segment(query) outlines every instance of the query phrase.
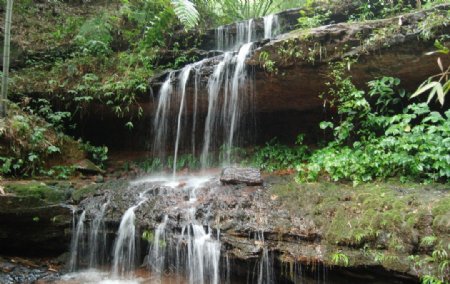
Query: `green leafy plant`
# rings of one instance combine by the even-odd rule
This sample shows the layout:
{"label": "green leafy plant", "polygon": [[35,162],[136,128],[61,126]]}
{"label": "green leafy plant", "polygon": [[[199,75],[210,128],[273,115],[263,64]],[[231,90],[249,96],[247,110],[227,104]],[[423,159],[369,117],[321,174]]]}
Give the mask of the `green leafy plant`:
{"label": "green leafy plant", "polygon": [[[155,240],[155,236],[153,232],[149,230],[145,230],[142,234],[141,238],[146,241],[150,244],[152,244]],[[160,239],[158,244],[160,248],[164,248],[167,244],[166,243],[163,239]]]}
{"label": "green leafy plant", "polygon": [[314,152],[305,164],[296,164],[299,172],[298,181],[309,181],[316,180],[321,176],[325,176],[334,181],[343,180],[349,180],[358,183],[370,181],[377,178],[385,178],[397,176],[404,181],[410,179],[418,181],[439,181],[446,182],[450,177],[449,143],[450,117],[450,110],[443,114],[431,110],[426,103],[411,104],[404,107],[405,91],[398,88],[400,83],[398,79],[387,77],[383,77],[369,83],[369,93],[372,103],[367,100],[365,93],[354,86],[349,77],[343,75],[345,62],[334,66],[332,73],[333,82],[329,95],[324,97],[330,105],[337,108],[338,119],[333,122],[322,122],[320,126],[323,130],[331,129],[336,140],[325,147]]}
{"label": "green leafy plant", "polygon": [[160,158],[151,158],[138,162],[137,161],[137,166],[144,171],[148,173],[153,172],[158,172],[163,170],[164,166]]}
{"label": "green leafy plant", "polygon": [[277,74],[278,72],[278,68],[277,70],[276,65],[275,61],[274,61],[269,58],[270,56],[268,52],[264,51],[262,52],[261,52],[259,56],[260,66],[265,69],[268,73],[272,73]]}
{"label": "green leafy plant", "polygon": [[307,146],[303,145],[304,135],[299,135],[296,140],[296,147],[289,147],[289,146],[280,144],[275,138],[268,142],[267,142],[265,146],[260,148],[257,148],[252,159],[252,163],[260,168],[270,172],[277,170],[289,169],[293,169],[294,165],[303,161],[308,157],[309,151]]}
{"label": "green leafy plant", "polygon": [[154,236],[153,232],[149,230],[144,230],[146,231],[143,231],[141,238],[149,243],[152,243],[154,240]]}
{"label": "green leafy plant", "polygon": [[349,264],[349,259],[347,255],[340,251],[333,253],[331,257],[331,261],[336,265],[348,266]]}
{"label": "green leafy plant", "polygon": [[75,41],[80,48],[81,53],[86,54],[90,54],[96,56],[108,56],[111,52],[110,44],[112,40],[111,32],[112,28],[106,15],[100,15],[102,16],[95,17],[87,21],[81,26],[78,34],[75,38]]}
{"label": "green leafy plant", "polygon": [[[198,169],[200,166],[200,162],[198,158],[191,154],[184,154],[179,156],[178,157],[176,167],[177,171],[185,168],[190,169]],[[174,157],[170,156],[167,161],[167,166],[169,169],[173,169],[174,165],[173,164],[173,158]]]}
{"label": "green leafy plant", "polygon": [[367,0],[365,1],[359,1],[359,5],[357,13],[350,18],[353,20],[358,21],[362,21],[388,17],[397,14],[401,13],[405,13],[412,10],[414,6],[410,4],[410,1],[398,0],[399,1],[383,0]]}
{"label": "green leafy plant", "polygon": [[0,130],[0,138],[4,144],[9,146],[1,149],[0,158],[0,174],[4,175],[23,176],[32,176],[38,174],[45,174],[45,160],[52,157],[55,157],[61,154],[61,146],[63,142],[63,136],[57,133],[52,129],[51,125],[36,116],[27,114],[17,109],[17,105],[11,105],[10,113],[3,126]]}
{"label": "green leafy plant", "polygon": [[83,150],[87,152],[90,159],[95,163],[101,167],[105,167],[105,164],[108,159],[108,147],[104,146],[95,146],[93,145],[89,142],[85,142],[80,144],[83,146],[81,146]]}
{"label": "green leafy plant", "polygon": [[308,16],[306,11],[301,9],[300,14],[301,15],[298,19],[298,27],[304,29],[312,28],[320,26],[328,20],[331,14],[331,11],[319,11],[319,13],[316,13],[312,16]]}
{"label": "green leafy plant", "polygon": [[421,245],[427,246],[431,246],[435,244],[437,240],[437,237],[433,235],[429,236],[425,236],[421,241]]}
{"label": "green leafy plant", "polygon": [[444,282],[435,277],[431,275],[426,275],[421,278],[421,283],[424,284],[445,284]]}

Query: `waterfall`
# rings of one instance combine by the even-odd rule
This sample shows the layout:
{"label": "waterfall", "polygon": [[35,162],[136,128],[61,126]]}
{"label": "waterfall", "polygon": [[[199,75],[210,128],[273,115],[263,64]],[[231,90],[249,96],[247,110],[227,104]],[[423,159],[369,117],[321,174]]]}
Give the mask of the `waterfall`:
{"label": "waterfall", "polygon": [[220,26],[216,29],[215,33],[216,41],[216,49],[219,50],[225,50],[225,49],[228,44],[228,33],[229,29],[222,26]]}
{"label": "waterfall", "polygon": [[[78,262],[84,254],[85,250],[85,226],[84,224],[86,215],[86,211],[83,211],[78,220],[77,224],[73,228],[73,233],[72,237],[70,254],[71,254],[69,265],[70,271],[75,271],[78,267]],[[75,217],[72,223],[75,225]]]}
{"label": "waterfall", "polygon": [[106,234],[104,230],[104,224],[103,219],[106,208],[110,202],[107,202],[101,205],[100,212],[96,214],[94,220],[91,222],[89,227],[86,226],[87,221],[86,219],[87,211],[85,210],[80,214],[77,223],[74,216],[73,223],[71,247],[70,253],[71,253],[69,264],[70,271],[76,271],[82,263],[87,268],[94,268],[100,264],[105,260],[106,246]]}
{"label": "waterfall", "polygon": [[[158,100],[153,121],[154,140],[153,145],[154,156],[165,162],[167,158],[166,152],[169,139],[173,139],[173,169],[172,174],[175,179],[181,151],[185,153],[189,144],[191,156],[199,158],[202,169],[211,166],[211,161],[217,160],[210,154],[220,146],[224,146],[227,151],[226,160],[227,165],[231,163],[231,149],[240,142],[240,130],[245,123],[244,112],[251,110],[252,88],[247,86],[251,83],[245,67],[245,61],[253,49],[252,40],[257,39],[256,26],[253,19],[239,22],[232,26],[221,26],[216,29],[216,49],[226,51],[222,57],[213,67],[211,73],[209,64],[203,64],[212,61],[203,60],[186,66],[176,75],[176,71],[170,72],[159,90]],[[206,117],[199,115],[200,102],[206,102],[202,97],[204,93],[207,98],[207,108]],[[201,84],[201,77],[210,74],[207,79],[207,84]],[[187,85],[193,86],[193,92],[187,92]],[[193,123],[191,129],[187,131],[186,126],[189,122]],[[203,141],[197,142],[195,137],[203,137]],[[197,157],[197,146],[202,147]],[[173,82],[177,82],[175,88]]]}
{"label": "waterfall", "polygon": [[189,258],[189,279],[190,283],[204,283],[206,282],[216,284],[219,282],[219,272],[220,250],[220,242],[211,238],[211,230],[208,234],[203,227],[204,226],[192,224],[192,231],[193,237],[190,241],[193,243],[187,248],[191,250],[188,252]]}
{"label": "waterfall", "polygon": [[248,95],[244,87],[245,87],[247,76],[245,68],[245,60],[252,50],[253,43],[247,43],[242,46],[237,56],[236,61],[236,65],[231,85],[231,94],[230,101],[228,106],[229,124],[229,128],[227,150],[227,163],[231,163],[231,158],[230,156],[232,147],[234,146],[234,137],[236,133],[237,128],[237,124],[240,119],[242,114],[241,112],[243,109],[246,96]]}
{"label": "waterfall", "polygon": [[[219,234],[213,236],[213,231],[210,227],[206,228],[196,220],[197,203],[198,201],[196,192],[208,179],[195,180],[195,179],[182,186],[182,190],[189,194],[189,199],[186,199],[183,219],[187,222],[182,228],[181,235],[176,235],[173,231],[170,239],[166,229],[168,221],[168,216],[166,215],[154,231],[153,240],[149,253],[149,260],[148,265],[152,272],[152,281],[157,283],[163,280],[165,269],[175,268],[178,278],[184,274],[185,279],[191,284],[196,284],[209,283],[218,284],[220,280],[219,266],[220,262],[220,253],[221,245],[219,239]],[[179,188],[179,184],[174,186]]]}
{"label": "waterfall", "polygon": [[167,223],[168,219],[168,215],[165,215],[162,222],[160,223],[155,231],[154,236],[153,244],[150,249],[149,256],[150,256],[149,260],[149,264],[154,274],[153,278],[157,281],[160,279],[163,273],[164,269],[166,252],[165,247],[166,249],[166,239],[165,230]]}
{"label": "waterfall", "polygon": [[253,37],[253,19],[249,19],[251,20],[248,20],[247,37],[247,43],[251,42]]}
{"label": "waterfall", "polygon": [[193,122],[192,125],[191,138],[192,154],[195,158],[196,152],[196,144],[197,124],[197,120],[198,100],[199,90],[200,86],[201,72],[200,72],[203,65],[204,61],[199,61],[195,66],[194,88],[194,92],[193,113],[192,118]]}
{"label": "waterfall", "polygon": [[[201,162],[202,168],[206,168],[209,164],[209,161],[208,161],[210,145],[214,129],[216,129],[217,119],[217,115],[219,100],[219,94],[222,84],[224,80],[224,75],[228,64],[230,64],[232,57],[231,53],[226,52],[222,60],[219,64],[215,66],[213,74],[209,77],[208,84],[208,108],[207,115],[205,123],[203,148],[201,156]],[[226,96],[226,92],[224,92],[224,97]],[[224,103],[227,101],[224,99]]]}
{"label": "waterfall", "polygon": [[124,275],[125,273],[130,271],[134,268],[135,260],[135,244],[136,232],[134,221],[135,223],[135,215],[134,211],[137,206],[133,206],[126,211],[122,218],[119,226],[118,235],[114,248],[113,270],[113,274],[119,276],[119,268],[120,270],[120,275]]}
{"label": "waterfall", "polygon": [[266,245],[264,239],[264,233],[261,231],[258,235],[256,241],[257,242],[259,243],[262,248],[262,254],[259,261],[258,270],[258,278],[257,283],[260,284],[271,284],[275,282],[273,270],[273,260],[270,258],[267,246]]}
{"label": "waterfall", "polygon": [[280,29],[278,17],[278,15],[270,14],[272,15],[268,15],[263,18],[264,22],[264,39],[270,39],[277,35]]}
{"label": "waterfall", "polygon": [[174,72],[170,72],[167,77],[160,89],[158,97],[158,104],[155,115],[153,123],[154,135],[153,152],[161,158],[165,157],[167,137],[168,135],[170,108],[171,96],[173,91],[172,84],[173,76]]}
{"label": "waterfall", "polygon": [[89,267],[93,268],[99,265],[104,258],[106,250],[106,236],[103,219],[106,209],[109,203],[109,201],[101,206],[100,212],[96,216],[91,224],[88,245],[89,243]]}
{"label": "waterfall", "polygon": [[179,147],[179,143],[181,132],[181,127],[183,111],[184,111],[186,107],[185,103],[186,91],[186,86],[192,67],[192,65],[187,65],[187,66],[183,68],[179,76],[179,82],[180,82],[178,91],[180,95],[180,103],[178,116],[177,121],[177,127],[175,144],[175,148],[173,164],[173,175],[175,178],[177,166],[177,160]]}
{"label": "waterfall", "polygon": [[112,271],[114,276],[123,276],[129,273],[132,273],[132,269],[135,267],[136,257],[136,239],[135,214],[135,210],[148,199],[143,197],[146,193],[145,191],[139,195],[139,202],[135,205],[129,208],[124,214],[121,219],[119,227],[117,236],[114,244],[113,255],[113,267]]}
{"label": "waterfall", "polygon": [[244,44],[252,41],[256,39],[256,31],[253,18],[249,20],[243,21],[235,23],[234,26],[230,25],[226,26],[220,26],[215,30],[216,48],[217,50],[226,51],[237,51]]}

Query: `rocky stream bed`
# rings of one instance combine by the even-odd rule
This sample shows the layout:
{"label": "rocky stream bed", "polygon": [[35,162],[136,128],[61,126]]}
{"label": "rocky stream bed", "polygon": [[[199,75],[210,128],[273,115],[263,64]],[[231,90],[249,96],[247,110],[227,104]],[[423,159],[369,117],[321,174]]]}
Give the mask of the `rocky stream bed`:
{"label": "rocky stream bed", "polygon": [[[449,195],[447,186],[387,183],[376,183],[353,187],[349,185],[328,183],[296,184],[291,176],[266,175],[263,184],[258,171],[250,170],[236,173],[232,171],[228,176],[215,173],[198,183],[195,176],[179,177],[175,183],[168,182],[166,177],[141,177],[137,179],[112,179],[103,183],[92,183],[77,189],[53,185],[54,192],[65,192],[58,201],[22,195],[14,192],[14,182],[5,185],[7,194],[0,196],[0,225],[1,251],[0,278],[3,283],[32,283],[38,279],[47,283],[68,271],[70,258],[68,254],[75,221],[84,211],[86,227],[98,216],[103,204],[108,203],[103,217],[104,227],[102,231],[106,237],[104,261],[110,264],[113,260],[112,248],[124,213],[142,197],[146,199],[135,210],[135,218],[137,250],[136,259],[139,265],[143,263],[153,240],[142,238],[144,232],[151,232],[154,239],[156,230],[166,217],[165,228],[168,244],[175,240],[189,221],[186,213],[188,208],[196,208],[193,214],[195,221],[220,239],[220,254],[222,259],[226,258],[232,279],[253,279],[254,269],[262,259],[263,253],[268,253],[273,272],[271,277],[281,283],[298,282],[302,275],[310,275],[318,283],[328,278],[328,283],[342,283],[338,279],[353,279],[351,283],[417,283],[417,276],[438,269],[433,263],[423,267],[415,267],[410,260],[410,254],[425,258],[433,252],[433,246],[422,245],[421,239],[434,233],[440,242],[449,243],[450,224]],[[11,255],[48,257],[43,259],[22,260]],[[333,257],[338,253],[345,256],[346,261],[338,262]],[[190,200],[190,194],[195,187],[196,200]],[[36,183],[21,183],[21,186],[32,187]],[[88,265],[79,259],[79,268]],[[42,181],[41,187],[50,186]]]}

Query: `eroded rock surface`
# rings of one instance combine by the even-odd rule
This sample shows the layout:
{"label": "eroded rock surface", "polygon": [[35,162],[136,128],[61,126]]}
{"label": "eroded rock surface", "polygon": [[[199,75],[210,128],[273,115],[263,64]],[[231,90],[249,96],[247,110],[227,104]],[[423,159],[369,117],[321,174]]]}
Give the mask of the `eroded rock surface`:
{"label": "eroded rock surface", "polygon": [[[439,238],[447,243],[450,227],[445,223],[446,213],[445,205],[450,196],[444,191],[434,188],[432,194],[424,188],[392,185],[367,185],[356,189],[350,186],[327,184],[300,185],[293,183],[292,178],[269,177],[264,186],[249,186],[245,184],[223,184],[217,175],[206,182],[194,186],[189,178],[180,180],[175,184],[148,179],[141,179],[119,188],[98,193],[82,202],[80,210],[84,208],[90,221],[98,215],[100,205],[109,202],[104,218],[110,238],[114,238],[122,216],[129,207],[135,205],[144,197],[145,201],[135,210],[136,222],[139,232],[155,230],[164,218],[168,218],[166,230],[170,234],[168,247],[176,247],[180,233],[186,225],[193,221],[191,216],[195,216],[195,222],[213,230],[213,235],[220,234],[222,254],[236,261],[255,261],[260,258],[264,247],[268,249],[280,263],[304,264],[319,263],[329,266],[346,266],[332,261],[333,254],[340,252],[348,257],[350,267],[382,267],[400,274],[405,273],[415,276],[424,272],[410,264],[409,256],[420,252],[421,258],[431,253],[430,248],[422,247],[419,241],[431,231],[439,233]],[[432,219],[424,217],[431,203],[435,207]],[[196,199],[191,198],[191,191],[195,189]]]}
{"label": "eroded rock surface", "polygon": [[242,168],[231,167],[223,169],[220,179],[223,184],[236,184],[257,185],[262,185],[263,181],[261,175],[260,170],[255,168]]}

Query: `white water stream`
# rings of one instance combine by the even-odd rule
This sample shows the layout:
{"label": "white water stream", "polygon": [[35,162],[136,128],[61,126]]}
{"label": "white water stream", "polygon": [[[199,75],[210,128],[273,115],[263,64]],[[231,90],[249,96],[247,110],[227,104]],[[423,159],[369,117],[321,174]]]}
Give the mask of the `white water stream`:
{"label": "white water stream", "polygon": [[[246,67],[245,61],[251,55],[254,45],[251,41],[262,39],[257,34],[254,20],[250,20],[239,22],[234,25],[223,26],[216,29],[216,48],[225,52],[207,77],[207,85],[201,82],[202,76],[210,66],[205,66],[206,59],[186,66],[178,73],[170,72],[160,89],[153,124],[153,131],[154,135],[153,150],[154,155],[164,161],[168,158],[166,151],[170,148],[169,141],[173,140],[173,176],[175,177],[179,158],[181,153],[186,153],[187,148],[193,157],[197,157],[197,147],[201,145],[199,159],[203,169],[210,167],[213,161],[217,162],[219,147],[224,147],[225,158],[222,162],[226,165],[232,163],[231,149],[239,144],[243,139],[243,130],[246,122],[245,115],[252,111],[252,98],[251,77]],[[271,15],[264,18],[264,37],[273,37],[278,31],[278,16]],[[206,117],[200,121],[198,116],[199,102],[206,101],[201,97],[206,93],[207,105]],[[189,123],[188,111],[192,112],[191,122],[192,128],[189,132],[185,128]],[[203,137],[203,142],[195,141],[198,136]],[[190,137],[186,136],[190,133]]]}

